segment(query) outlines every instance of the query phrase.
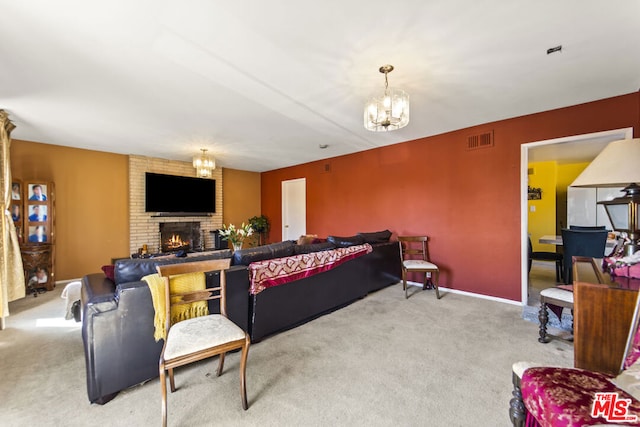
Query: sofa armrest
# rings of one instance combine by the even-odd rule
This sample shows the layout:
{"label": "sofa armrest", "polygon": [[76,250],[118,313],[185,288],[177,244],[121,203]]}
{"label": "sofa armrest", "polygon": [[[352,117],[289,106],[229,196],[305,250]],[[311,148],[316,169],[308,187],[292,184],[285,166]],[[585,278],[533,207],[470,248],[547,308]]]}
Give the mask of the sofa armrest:
{"label": "sofa armrest", "polygon": [[250,332],[250,312],[249,307],[250,297],[249,292],[250,284],[248,268],[245,266],[233,266],[226,271],[227,289],[227,317],[249,334]]}
{"label": "sofa armrest", "polygon": [[119,391],[157,376],[158,372],[157,364],[163,344],[162,340],[157,343],[154,339],[154,311],[150,292],[145,282],[130,282],[115,286],[108,278],[106,282],[95,275],[88,275],[83,278],[82,296],[83,308],[83,318],[82,333],[85,355],[88,399],[93,403],[106,403]]}
{"label": "sofa armrest", "polygon": [[93,273],[83,277],[82,282],[83,282],[81,290],[81,300],[84,307],[88,302],[97,303],[107,301],[113,298],[115,291],[115,285],[113,281],[109,279],[102,273]]}
{"label": "sofa armrest", "polygon": [[402,274],[402,265],[398,241],[390,241],[388,242],[371,244],[373,250],[370,254],[364,255],[369,266],[368,287],[368,291],[372,292],[397,283],[401,280]]}

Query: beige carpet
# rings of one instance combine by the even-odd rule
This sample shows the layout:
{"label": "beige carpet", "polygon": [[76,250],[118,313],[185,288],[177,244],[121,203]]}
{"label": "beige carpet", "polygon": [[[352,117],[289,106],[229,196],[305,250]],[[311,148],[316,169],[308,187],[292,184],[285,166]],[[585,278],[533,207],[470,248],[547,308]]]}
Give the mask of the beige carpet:
{"label": "beige carpet", "polygon": [[[169,396],[169,426],[192,426],[509,426],[508,403],[511,396],[511,363],[526,360],[571,366],[574,361],[572,343],[556,340],[546,345],[537,343],[538,325],[521,319],[521,307],[444,292],[442,300],[436,300],[433,291],[420,291],[416,288],[409,300],[405,300],[400,286],[395,284],[347,307],[294,329],[269,338],[251,347],[247,369],[249,409],[243,412],[240,403],[237,354],[228,355],[224,375],[215,378],[215,361],[206,361],[176,372],[177,391]],[[64,303],[59,285],[55,291],[11,303],[7,329],[0,332],[0,424],[10,426],[143,426],[160,424],[160,387],[157,379],[120,393],[115,399],[103,406],[89,404],[86,394],[84,363],[80,327],[72,321],[64,321]]]}

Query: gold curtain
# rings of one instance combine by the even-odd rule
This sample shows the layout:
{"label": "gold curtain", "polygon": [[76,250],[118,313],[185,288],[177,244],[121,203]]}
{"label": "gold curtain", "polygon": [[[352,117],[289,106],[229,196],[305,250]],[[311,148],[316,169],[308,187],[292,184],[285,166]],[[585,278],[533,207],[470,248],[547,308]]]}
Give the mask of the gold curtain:
{"label": "gold curtain", "polygon": [[18,238],[9,210],[11,201],[11,188],[12,184],[10,162],[10,133],[15,127],[4,110],[0,110],[0,221],[1,225],[0,244],[0,329],[4,329],[4,318],[9,315],[8,302],[25,296],[25,282]]}

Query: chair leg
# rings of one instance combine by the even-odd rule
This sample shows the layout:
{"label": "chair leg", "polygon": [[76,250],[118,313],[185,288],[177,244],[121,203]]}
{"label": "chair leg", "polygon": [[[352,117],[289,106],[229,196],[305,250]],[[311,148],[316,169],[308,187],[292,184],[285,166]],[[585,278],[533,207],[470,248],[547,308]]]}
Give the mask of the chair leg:
{"label": "chair leg", "polygon": [[169,368],[171,369],[168,369],[169,374],[170,386],[172,394],[174,391],[175,393],[176,387],[175,389],[174,374],[173,368]]}
{"label": "chair leg", "polygon": [[250,345],[250,341],[247,336],[245,345],[242,349],[241,361],[240,368],[240,378],[241,392],[242,406],[244,410],[248,409],[247,395],[246,390],[246,364]]}
{"label": "chair leg", "polygon": [[574,339],[574,311],[572,307],[571,312],[571,337],[569,340],[569,341],[573,341]]}
{"label": "chair leg", "polygon": [[435,276],[435,281],[432,282],[433,286],[434,286],[437,298],[438,299],[442,298],[441,297],[439,293],[439,289],[438,285],[439,281],[439,270],[438,270],[434,272]]}
{"label": "chair leg", "polygon": [[225,355],[227,353],[221,353],[219,356],[219,361],[217,373],[217,376],[219,376],[222,374],[224,365]]}
{"label": "chair leg", "polygon": [[546,329],[548,321],[547,303],[543,302],[542,301],[538,317],[540,323],[539,332],[539,336],[538,341],[541,343],[548,343],[550,340],[547,335]]}
{"label": "chair leg", "polygon": [[556,260],[556,281],[559,283],[564,283],[563,263],[563,261],[562,260],[558,260],[557,262]]}
{"label": "chair leg", "polygon": [[405,271],[403,268],[402,273],[403,288],[405,292],[405,299],[408,299],[407,287],[406,278],[406,269]]}
{"label": "chair leg", "polygon": [[525,423],[526,413],[526,408],[523,401],[520,385],[520,380],[515,373],[512,373],[513,378],[512,379],[514,388],[512,392],[512,398],[510,401],[510,408],[509,413],[510,419],[514,427],[524,427]]}
{"label": "chair leg", "polygon": [[167,423],[167,402],[166,379],[166,372],[162,363],[160,366],[159,373],[161,389],[161,403],[162,423],[162,427],[166,427]]}

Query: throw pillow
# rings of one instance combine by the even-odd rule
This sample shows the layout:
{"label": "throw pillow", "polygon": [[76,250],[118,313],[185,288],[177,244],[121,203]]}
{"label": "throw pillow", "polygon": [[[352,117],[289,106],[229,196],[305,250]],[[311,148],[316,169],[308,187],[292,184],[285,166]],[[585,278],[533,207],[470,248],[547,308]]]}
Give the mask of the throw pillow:
{"label": "throw pillow", "polygon": [[312,234],[309,234],[305,235],[301,235],[295,244],[300,245],[307,245],[312,243],[317,236],[317,235]]}
{"label": "throw pillow", "polygon": [[357,236],[342,237],[338,236],[328,236],[326,241],[333,243],[337,247],[347,247],[356,245],[360,245],[365,243],[363,236],[355,235]]}
{"label": "throw pillow", "polygon": [[115,282],[114,275],[114,265],[103,265],[101,268],[107,278]]}
{"label": "throw pillow", "polygon": [[364,241],[367,243],[382,243],[387,242],[391,239],[392,232],[388,230],[384,230],[376,232],[358,233],[358,235],[363,237]]}

